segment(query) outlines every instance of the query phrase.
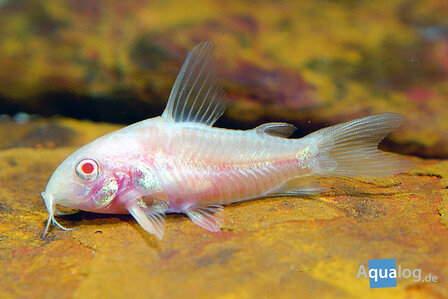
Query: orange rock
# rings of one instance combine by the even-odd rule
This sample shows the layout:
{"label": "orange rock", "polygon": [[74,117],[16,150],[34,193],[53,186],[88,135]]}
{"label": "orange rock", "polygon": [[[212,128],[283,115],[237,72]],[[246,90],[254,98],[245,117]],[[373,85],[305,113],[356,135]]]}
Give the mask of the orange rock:
{"label": "orange rock", "polygon": [[[70,216],[58,217],[62,225],[75,229],[66,233],[53,227],[46,239],[41,239],[47,215],[40,193],[52,172],[61,161],[79,146],[79,136],[85,134],[85,143],[112,128],[111,126],[61,119],[52,124],[67,126],[73,133],[67,144],[56,144],[55,148],[35,149],[27,138],[17,137],[26,147],[4,147],[0,152],[0,266],[0,288],[4,297],[219,297],[345,297],[349,298],[372,297],[391,298],[413,296],[441,298],[448,293],[448,270],[446,266],[448,237],[447,207],[448,161],[414,159],[419,167],[407,173],[388,178],[362,178],[352,179],[322,178],[321,183],[331,188],[327,193],[308,198],[274,198],[254,200],[225,207],[225,224],[220,233],[207,232],[196,226],[183,215],[172,214],[166,218],[166,232],[163,242],[144,232],[130,215],[102,215],[83,212]],[[438,282],[432,283],[415,282],[411,279],[399,279],[396,288],[370,290],[368,278],[356,278],[360,265],[366,265],[370,259],[395,258],[397,263],[409,269],[421,269],[423,275],[430,273],[438,276]],[[54,121],[41,120],[28,126],[27,133]]]}

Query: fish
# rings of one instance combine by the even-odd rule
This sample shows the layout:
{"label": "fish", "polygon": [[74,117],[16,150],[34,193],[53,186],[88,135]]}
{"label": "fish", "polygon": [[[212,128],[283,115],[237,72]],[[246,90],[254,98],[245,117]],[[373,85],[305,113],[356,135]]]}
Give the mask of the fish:
{"label": "fish", "polygon": [[296,129],[294,125],[281,122],[266,123],[249,130],[232,130],[212,126],[226,110],[225,93],[218,80],[213,42],[207,41],[199,44],[189,52],[172,88],[164,111],[160,116],[141,121],[101,137],[75,151],[58,166],[50,178],[42,195],[48,214],[48,219],[42,238],[46,235],[51,224],[68,231],[54,217],[59,214],[58,207],[106,214],[131,214],[142,228],[159,239],[163,238],[165,227],[165,213],[184,213],[199,227],[212,232],[219,232],[223,224],[223,205],[257,198],[312,195],[325,191],[315,178],[324,177],[365,177],[388,176],[402,172],[412,167],[408,159],[378,149],[378,145],[387,134],[400,126],[403,117],[396,113],[385,113],[362,118],[321,129],[302,138],[289,138]]}

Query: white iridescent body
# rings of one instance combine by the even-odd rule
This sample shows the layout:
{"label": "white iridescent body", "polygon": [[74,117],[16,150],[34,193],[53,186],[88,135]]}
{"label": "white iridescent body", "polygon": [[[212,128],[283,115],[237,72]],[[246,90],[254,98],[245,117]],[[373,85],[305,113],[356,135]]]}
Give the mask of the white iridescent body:
{"label": "white iridescent body", "polygon": [[195,47],[189,54],[174,85],[166,108],[162,116],[142,121],[102,137],[79,149],[64,161],[55,171],[42,194],[49,214],[44,236],[52,222],[64,229],[54,218],[56,204],[62,206],[101,213],[130,213],[145,230],[161,239],[164,232],[164,215],[171,212],[184,213],[196,224],[210,231],[219,231],[222,205],[260,197],[317,193],[323,190],[311,177],[318,176],[386,176],[397,173],[409,167],[409,163],[398,157],[378,150],[377,145],[388,133],[400,125],[402,118],[399,114],[389,113],[367,117],[320,130],[301,139],[287,139],[296,130],[293,125],[282,123],[268,123],[251,130],[243,131],[214,128],[213,124],[224,112],[224,93],[217,83],[212,42],[204,42]]}

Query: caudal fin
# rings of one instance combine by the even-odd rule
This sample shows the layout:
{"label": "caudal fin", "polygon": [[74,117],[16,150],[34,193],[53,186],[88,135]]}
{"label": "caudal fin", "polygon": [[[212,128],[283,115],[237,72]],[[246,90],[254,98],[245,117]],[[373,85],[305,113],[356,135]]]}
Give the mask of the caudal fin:
{"label": "caudal fin", "polygon": [[319,152],[316,165],[314,171],[314,175],[331,176],[349,176],[370,177],[387,176],[405,171],[413,167],[413,163],[399,156],[378,150],[378,145],[388,133],[400,126],[403,118],[400,114],[392,113],[384,113],[386,114],[375,115],[355,120],[319,130],[305,137],[318,146]]}

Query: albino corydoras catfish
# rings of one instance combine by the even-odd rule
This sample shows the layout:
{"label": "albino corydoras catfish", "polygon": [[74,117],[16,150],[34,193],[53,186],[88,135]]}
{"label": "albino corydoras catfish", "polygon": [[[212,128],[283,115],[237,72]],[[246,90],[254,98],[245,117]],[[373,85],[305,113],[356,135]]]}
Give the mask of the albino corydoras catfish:
{"label": "albino corydoras catfish", "polygon": [[255,198],[286,195],[292,196],[319,192],[323,189],[311,181],[313,177],[328,176],[358,177],[363,176],[387,176],[398,173],[409,168],[409,164],[405,159],[377,150],[378,143],[391,131],[400,125],[402,118],[399,114],[388,113],[366,117],[319,130],[300,139],[287,139],[296,129],[293,125],[285,123],[267,123],[250,130],[233,130],[211,127],[225,111],[224,92],[218,83],[215,68],[214,47],[211,42],[203,42],[196,46],[188,55],[171,91],[166,108],[161,116],[142,121],[106,135],[82,147],[61,163],[51,177],[42,195],[49,215],[44,237],[51,223],[65,230],[55,219],[56,205],[100,213],[130,213],[145,230],[161,239],[164,233],[164,214],[169,213],[185,213],[196,225],[213,232],[220,231],[220,214],[223,205]]}

